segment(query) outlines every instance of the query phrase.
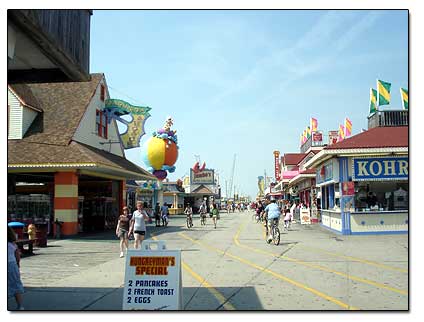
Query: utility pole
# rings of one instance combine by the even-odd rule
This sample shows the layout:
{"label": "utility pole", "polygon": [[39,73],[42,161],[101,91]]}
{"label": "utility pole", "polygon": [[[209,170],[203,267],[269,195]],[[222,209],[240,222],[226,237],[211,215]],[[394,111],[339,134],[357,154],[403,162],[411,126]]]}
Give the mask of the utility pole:
{"label": "utility pole", "polygon": [[232,196],[233,183],[235,168],[236,158],[236,154],[234,154],[233,163],[231,173],[229,187],[230,196]]}

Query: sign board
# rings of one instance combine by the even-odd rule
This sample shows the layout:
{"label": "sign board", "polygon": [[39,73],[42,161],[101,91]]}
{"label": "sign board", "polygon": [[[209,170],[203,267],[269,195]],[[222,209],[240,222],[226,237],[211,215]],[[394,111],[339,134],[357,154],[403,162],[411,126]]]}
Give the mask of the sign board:
{"label": "sign board", "polygon": [[350,181],[348,182],[342,182],[342,195],[354,195],[355,193],[354,186],[354,182]]}
{"label": "sign board", "polygon": [[311,220],[310,211],[308,208],[301,208],[300,211],[300,218],[301,224],[311,224]]}
{"label": "sign board", "polygon": [[[141,250],[129,250],[126,257],[124,289],[123,298],[123,310],[180,310],[182,303],[181,255],[181,250],[167,250],[164,241],[143,241]],[[157,248],[155,249],[151,248],[154,244]]]}
{"label": "sign board", "polygon": [[275,151],[273,152],[274,156],[275,173],[275,177],[277,181],[280,181],[280,153],[279,151]]}
{"label": "sign board", "polygon": [[208,169],[206,169],[200,172],[196,173],[192,170],[194,169],[190,169],[190,180],[191,184],[214,184],[214,170]]}
{"label": "sign board", "polygon": [[317,132],[312,132],[312,141],[316,143],[318,142],[321,143],[323,139],[323,135],[322,132],[321,132],[315,131]]}
{"label": "sign board", "polygon": [[328,145],[331,145],[337,143],[338,135],[338,131],[329,131],[328,134],[329,140]]}
{"label": "sign board", "polygon": [[408,180],[408,157],[371,157],[369,158],[353,158],[352,166],[353,166],[352,176],[352,180],[357,181],[371,181],[394,180]]}

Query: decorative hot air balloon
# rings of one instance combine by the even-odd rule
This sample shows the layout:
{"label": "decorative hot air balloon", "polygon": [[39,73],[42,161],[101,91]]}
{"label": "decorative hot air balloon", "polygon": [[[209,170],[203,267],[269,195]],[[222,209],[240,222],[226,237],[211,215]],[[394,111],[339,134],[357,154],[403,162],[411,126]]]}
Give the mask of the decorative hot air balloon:
{"label": "decorative hot air balloon", "polygon": [[152,137],[146,141],[143,147],[143,160],[147,167],[148,171],[149,171],[160,180],[164,180],[167,175],[167,171],[172,173],[176,170],[174,165],[178,157],[178,145],[176,131],[171,130],[171,126],[173,125],[173,121],[171,117],[168,117],[163,128],[153,133]]}

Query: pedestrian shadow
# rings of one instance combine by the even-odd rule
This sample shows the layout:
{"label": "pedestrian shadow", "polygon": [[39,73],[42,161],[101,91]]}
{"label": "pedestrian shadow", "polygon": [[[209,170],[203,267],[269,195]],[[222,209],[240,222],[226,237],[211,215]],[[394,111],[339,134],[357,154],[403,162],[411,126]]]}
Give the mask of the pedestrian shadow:
{"label": "pedestrian shadow", "polygon": [[[124,288],[76,287],[25,287],[24,301],[25,311],[122,311],[122,306],[124,294]],[[210,288],[204,287],[182,287],[182,311],[193,311],[248,310],[263,310],[262,304],[254,287],[243,287],[215,287],[212,292]],[[7,299],[7,310],[11,311],[22,312],[16,310],[16,302],[13,296]]]}

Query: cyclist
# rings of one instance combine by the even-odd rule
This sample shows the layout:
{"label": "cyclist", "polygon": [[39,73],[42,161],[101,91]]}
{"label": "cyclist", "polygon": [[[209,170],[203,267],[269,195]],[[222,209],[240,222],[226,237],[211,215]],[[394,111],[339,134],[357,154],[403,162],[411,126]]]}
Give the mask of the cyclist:
{"label": "cyclist", "polygon": [[188,203],[184,211],[184,212],[190,220],[191,226],[193,226],[193,219],[192,214],[193,216],[193,211],[191,206],[190,203]]}
{"label": "cyclist", "polygon": [[274,220],[277,220],[277,226],[278,226],[280,215],[281,215],[281,211],[280,207],[276,204],[276,200],[272,197],[271,202],[271,203],[266,206],[264,211],[265,211],[266,216],[267,220],[267,227],[266,225],[267,230],[268,240],[272,240],[272,234],[271,227],[273,223]]}
{"label": "cyclist", "polygon": [[256,208],[256,214],[257,222],[259,222],[261,218],[262,214],[264,210],[264,207],[261,201],[258,201]]}

